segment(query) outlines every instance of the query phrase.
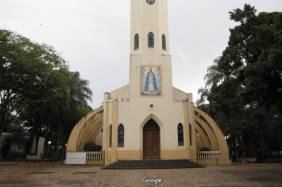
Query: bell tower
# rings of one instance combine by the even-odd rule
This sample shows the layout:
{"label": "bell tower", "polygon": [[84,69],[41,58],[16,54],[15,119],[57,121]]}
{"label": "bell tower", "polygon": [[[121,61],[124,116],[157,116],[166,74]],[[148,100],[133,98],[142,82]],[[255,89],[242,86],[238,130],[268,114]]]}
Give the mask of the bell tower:
{"label": "bell tower", "polygon": [[172,103],[172,81],[171,58],[169,54],[168,18],[167,0],[131,0],[131,30],[130,35],[131,39],[130,52],[131,57],[130,60],[130,100],[133,102],[137,101],[136,105],[146,101],[153,103],[160,102],[164,102],[164,99]]}
{"label": "bell tower", "polygon": [[[168,25],[168,17],[167,0],[131,0],[131,47],[130,54],[149,54],[154,53],[160,55],[169,55],[169,48]],[[153,43],[154,47],[148,47],[148,36],[149,32],[153,34]],[[136,46],[136,42],[139,42]],[[136,36],[140,38],[138,39]]]}

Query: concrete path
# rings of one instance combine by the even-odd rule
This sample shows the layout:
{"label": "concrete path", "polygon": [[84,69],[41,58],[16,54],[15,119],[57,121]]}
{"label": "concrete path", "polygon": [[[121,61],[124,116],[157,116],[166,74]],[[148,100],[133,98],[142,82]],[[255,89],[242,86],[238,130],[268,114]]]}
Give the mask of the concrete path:
{"label": "concrete path", "polygon": [[[8,164],[0,163],[0,186],[11,187],[9,186],[22,187],[45,187],[49,186],[60,187],[68,187],[109,186],[121,186],[125,187],[144,186],[176,186],[180,187],[189,186],[268,186],[282,186],[282,166],[269,165],[250,165],[216,166],[207,166],[206,168],[184,169],[169,169],[161,170],[157,169],[135,170],[103,170],[99,167],[95,166],[85,166],[63,165],[59,163],[52,163],[48,164],[42,163],[30,163]],[[146,181],[153,179],[153,182],[141,182]]]}

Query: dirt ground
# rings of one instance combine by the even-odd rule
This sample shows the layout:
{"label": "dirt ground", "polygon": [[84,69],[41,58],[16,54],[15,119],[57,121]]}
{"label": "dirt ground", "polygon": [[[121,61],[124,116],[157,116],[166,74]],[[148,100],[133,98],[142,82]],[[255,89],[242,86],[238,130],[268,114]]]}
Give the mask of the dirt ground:
{"label": "dirt ground", "polygon": [[205,168],[179,169],[167,169],[123,170],[107,170],[103,169],[99,166],[65,165],[61,163],[30,163],[22,162],[6,163],[2,162],[0,165],[0,186],[31,187],[41,187],[50,186],[61,187],[72,186],[76,187],[97,186],[171,186],[254,186],[282,186],[282,165],[265,165],[237,164],[230,166],[208,166]]}

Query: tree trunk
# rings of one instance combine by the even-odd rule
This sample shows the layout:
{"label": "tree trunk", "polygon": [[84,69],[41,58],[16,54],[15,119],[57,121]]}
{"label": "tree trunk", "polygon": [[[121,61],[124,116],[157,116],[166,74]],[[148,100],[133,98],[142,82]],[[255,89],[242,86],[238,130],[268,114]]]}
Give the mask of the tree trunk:
{"label": "tree trunk", "polygon": [[236,144],[235,140],[236,140],[234,136],[232,134],[232,139],[233,147],[232,145],[233,149],[233,159],[232,157],[233,162],[236,162]]}
{"label": "tree trunk", "polygon": [[38,148],[39,134],[40,133],[36,133],[36,141],[35,154],[37,154]]}
{"label": "tree trunk", "polygon": [[1,139],[2,132],[3,130],[1,128],[0,133],[0,137]]}

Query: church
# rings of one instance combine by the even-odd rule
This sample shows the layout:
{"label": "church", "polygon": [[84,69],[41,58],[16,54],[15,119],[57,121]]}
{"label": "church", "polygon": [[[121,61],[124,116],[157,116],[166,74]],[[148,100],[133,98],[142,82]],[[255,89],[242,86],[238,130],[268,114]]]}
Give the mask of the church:
{"label": "church", "polygon": [[[177,160],[186,159],[203,164],[208,164],[231,165],[228,147],[224,135],[214,120],[207,114],[194,106],[192,94],[184,92],[172,86],[172,68],[169,44],[167,0],[131,0],[131,20],[130,43],[130,80],[129,84],[122,87],[109,93],[104,93],[104,106],[94,110],[81,119],[74,128],[69,138],[67,149],[67,164],[85,164],[85,158],[83,148],[84,144],[90,141],[96,142],[98,134],[102,134],[102,140],[103,162],[106,166],[112,163],[123,160],[144,160],[148,159],[171,160]],[[203,147],[208,147],[210,151],[203,152],[199,150]]]}

